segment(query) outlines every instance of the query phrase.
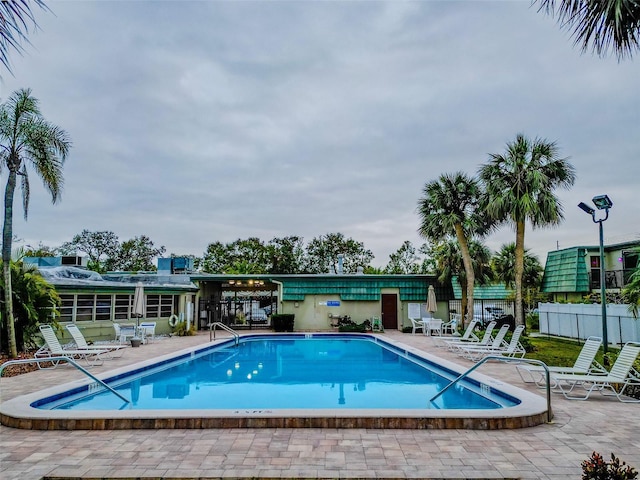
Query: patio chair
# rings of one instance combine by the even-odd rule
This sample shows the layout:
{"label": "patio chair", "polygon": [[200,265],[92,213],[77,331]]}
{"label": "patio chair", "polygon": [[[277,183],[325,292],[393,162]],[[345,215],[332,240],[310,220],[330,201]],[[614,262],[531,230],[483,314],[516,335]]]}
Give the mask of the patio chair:
{"label": "patio chair", "polygon": [[[559,374],[608,374],[607,370],[595,360],[597,354],[602,343],[602,337],[590,336],[586,340],[573,366],[548,366],[550,374],[554,373]],[[546,385],[546,376],[544,367],[537,365],[525,364],[527,365],[516,365],[516,369],[525,383],[535,383],[540,386]]]}
{"label": "patio chair", "polygon": [[76,345],[77,349],[84,350],[106,350],[106,354],[108,358],[114,358],[122,356],[126,347],[125,345],[89,345],[77,325],[73,324],[69,324],[65,327],[71,335]]}
{"label": "patio chair", "polygon": [[155,335],[156,321],[152,322],[141,322],[139,328],[141,332],[142,337],[145,339],[145,343],[153,343],[155,340]]}
{"label": "patio chair", "polygon": [[491,343],[486,345],[460,345],[457,352],[459,356],[472,360],[481,358],[489,354],[482,353],[490,350],[496,352],[507,347],[508,344],[503,340],[506,334],[509,329],[509,325],[503,325],[500,329]]}
{"label": "patio chair", "polygon": [[[86,349],[66,349],[62,347],[51,325],[40,325],[40,330],[44,340],[45,344],[34,354],[35,358],[47,358],[59,356],[70,358],[76,360],[84,360],[88,366],[103,365],[104,359],[100,356],[108,352],[103,349],[88,350]],[[52,367],[42,367],[38,364],[39,368],[54,368],[58,365],[59,361],[55,361]]]}
{"label": "patio chair", "polygon": [[458,321],[459,321],[457,317],[453,317],[449,322],[443,322],[442,327],[442,334],[445,335],[453,335],[456,333]]}
{"label": "patio chair", "polygon": [[[558,389],[568,400],[586,400],[593,391],[598,391],[605,396],[614,396],[620,401],[626,403],[640,403],[640,398],[625,397],[625,392],[629,386],[640,386],[640,373],[633,366],[640,353],[640,343],[634,342],[628,342],[623,347],[617,359],[608,374],[604,375],[592,374],[552,374],[552,378]],[[576,387],[582,387],[585,391],[584,396],[574,395],[573,392]]]}
{"label": "patio chair", "polygon": [[426,331],[424,323],[420,320],[417,320],[413,318],[409,317],[410,322],[411,320],[412,326],[412,334],[415,334],[417,330],[422,330],[423,334],[427,335],[426,334]]}
{"label": "patio chair", "polygon": [[135,330],[135,326],[131,325],[132,326],[122,326],[117,323],[113,323],[115,334],[115,340],[122,344],[126,344],[132,338],[136,336]]}
{"label": "patio chair", "polygon": [[489,356],[516,357],[520,358],[524,357],[526,350],[519,341],[525,325],[520,325],[516,327],[509,343],[505,346],[505,341],[497,342],[500,336],[504,337],[509,329],[509,325],[503,325],[496,336],[496,340],[490,346],[475,348],[472,345],[465,349],[465,358],[473,361],[477,361]]}

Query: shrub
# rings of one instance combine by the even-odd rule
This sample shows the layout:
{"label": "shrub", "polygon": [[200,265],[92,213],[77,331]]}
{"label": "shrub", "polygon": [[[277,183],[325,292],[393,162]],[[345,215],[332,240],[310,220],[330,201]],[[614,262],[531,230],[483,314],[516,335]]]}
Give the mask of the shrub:
{"label": "shrub", "polygon": [[602,456],[598,453],[594,451],[589,459],[582,462],[582,480],[631,480],[637,478],[638,472],[632,467],[628,466],[625,462],[621,462],[612,452],[611,457],[611,462],[605,462]]}
{"label": "shrub", "polygon": [[196,327],[195,323],[191,322],[189,328],[187,329],[187,321],[182,321],[177,323],[173,330],[176,335],[181,336],[192,336],[196,334]]}
{"label": "shrub", "polygon": [[362,333],[366,332],[367,329],[365,323],[360,324],[356,324],[355,323],[351,324],[343,325],[339,326],[339,332],[357,332]]}
{"label": "shrub", "polygon": [[275,332],[294,332],[294,314],[274,314],[271,316],[272,326]]}

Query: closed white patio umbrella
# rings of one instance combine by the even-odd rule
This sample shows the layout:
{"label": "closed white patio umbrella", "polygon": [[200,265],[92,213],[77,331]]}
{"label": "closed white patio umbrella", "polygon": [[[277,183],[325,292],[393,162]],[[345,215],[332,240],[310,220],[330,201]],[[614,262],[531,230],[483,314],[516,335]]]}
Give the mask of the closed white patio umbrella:
{"label": "closed white patio umbrella", "polygon": [[137,282],[135,289],[133,302],[132,309],[132,316],[135,316],[136,320],[136,324],[139,329],[139,322],[140,318],[144,317],[145,312],[144,289],[142,282]]}
{"label": "closed white patio umbrella", "polygon": [[437,311],[437,301],[435,291],[433,285],[430,285],[428,289],[427,305],[426,308],[429,313],[433,316],[433,313]]}

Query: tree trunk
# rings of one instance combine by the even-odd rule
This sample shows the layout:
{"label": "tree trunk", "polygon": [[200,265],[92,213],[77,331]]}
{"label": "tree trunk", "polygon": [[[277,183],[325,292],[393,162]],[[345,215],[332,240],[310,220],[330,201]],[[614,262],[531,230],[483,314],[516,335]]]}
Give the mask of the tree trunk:
{"label": "tree trunk", "polygon": [[524,269],[524,253],[525,249],[524,245],[525,229],[525,222],[518,221],[516,224],[516,235],[515,258],[514,274],[515,278],[515,319],[516,325],[524,325],[523,308],[523,294],[522,289]]}
{"label": "tree trunk", "polygon": [[5,212],[3,230],[2,256],[3,264],[4,292],[4,318],[6,323],[7,329],[9,353],[10,358],[17,358],[17,350],[15,328],[13,313],[11,278],[11,260],[12,238],[12,207],[17,178],[17,173],[10,168],[5,194]]}
{"label": "tree trunk", "polygon": [[475,276],[471,257],[467,240],[461,224],[456,224],[455,226],[456,236],[459,244],[467,279],[467,297],[466,320],[464,314],[462,319],[463,329],[473,318],[473,304],[474,292]]}

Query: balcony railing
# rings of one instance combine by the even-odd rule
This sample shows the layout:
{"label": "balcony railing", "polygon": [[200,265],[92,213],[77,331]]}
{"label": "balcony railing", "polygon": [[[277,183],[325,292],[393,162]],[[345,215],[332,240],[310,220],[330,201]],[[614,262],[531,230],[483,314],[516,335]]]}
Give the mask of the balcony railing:
{"label": "balcony railing", "polygon": [[[605,271],[605,287],[608,289],[619,289],[624,287],[629,281],[630,276],[634,271],[634,269],[625,269],[623,270],[613,270]],[[590,289],[600,289],[600,275],[597,270],[589,275],[590,285]]]}

